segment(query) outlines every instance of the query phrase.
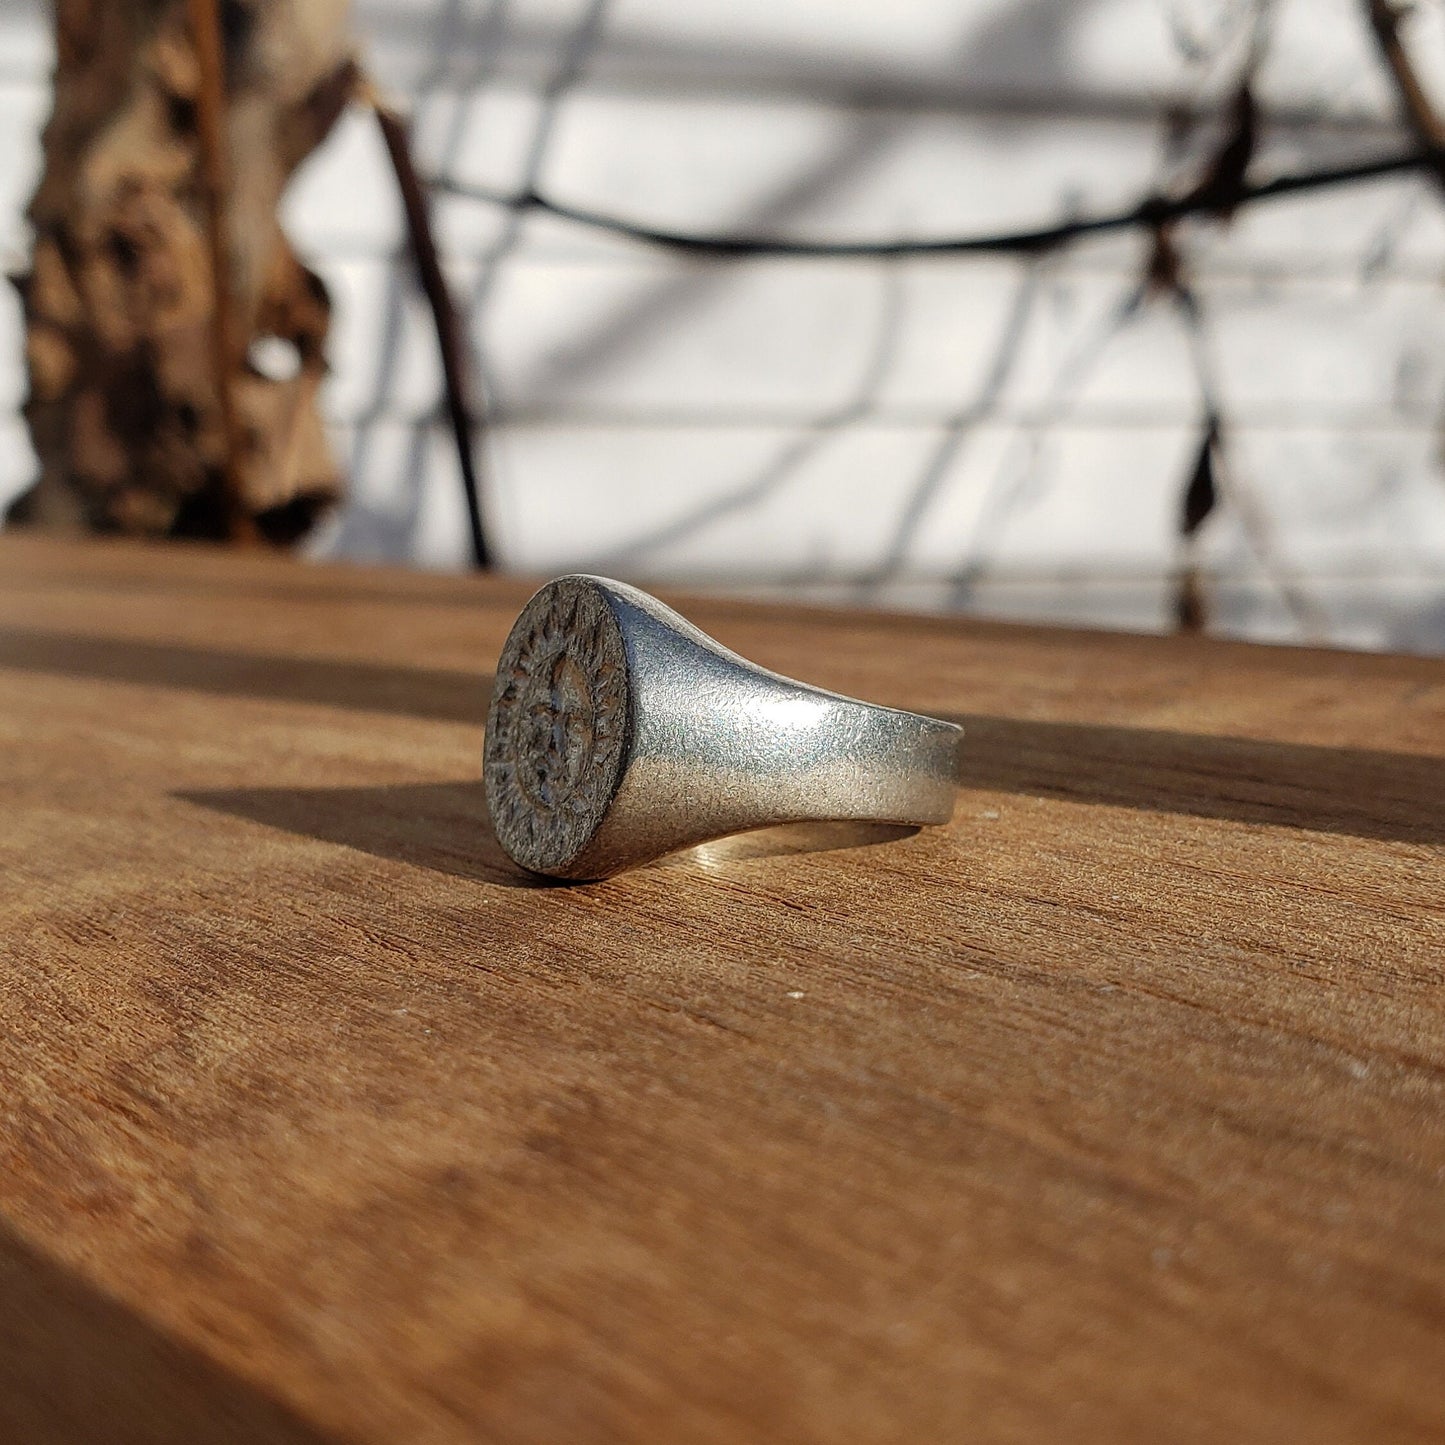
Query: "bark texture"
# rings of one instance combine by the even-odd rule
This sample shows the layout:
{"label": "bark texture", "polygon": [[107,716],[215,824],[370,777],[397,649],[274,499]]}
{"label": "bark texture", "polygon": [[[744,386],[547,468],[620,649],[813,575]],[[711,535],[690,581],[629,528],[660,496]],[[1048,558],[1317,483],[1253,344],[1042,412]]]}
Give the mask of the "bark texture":
{"label": "bark texture", "polygon": [[55,105],[43,137],[44,171],[29,210],[35,238],[31,272],[18,280],[25,308],[30,393],[26,413],[42,474],[11,515],[38,525],[158,535],[225,536],[252,529],[279,542],[296,539],[341,491],[317,407],[331,307],[322,281],[299,260],[276,220],[277,202],[296,167],[324,139],[353,90],[355,70],[347,37],[348,0],[221,0],[220,17],[225,47],[225,252],[233,320],[224,362],[235,419],[236,454],[228,459],[212,332],[215,286],[207,240],[207,180],[197,131],[203,77],[183,0],[57,0]]}

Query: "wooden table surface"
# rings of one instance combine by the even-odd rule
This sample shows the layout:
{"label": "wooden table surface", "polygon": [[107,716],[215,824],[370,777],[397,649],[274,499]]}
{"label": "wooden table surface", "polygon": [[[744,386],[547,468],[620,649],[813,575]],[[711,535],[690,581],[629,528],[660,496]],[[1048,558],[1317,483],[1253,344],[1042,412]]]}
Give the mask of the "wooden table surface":
{"label": "wooden table surface", "polygon": [[526,584],[308,566],[277,558],[5,538],[0,548],[0,1439],[11,1441],[657,1442],[1441,1440],[1445,1416],[1445,663],[699,601],[687,611],[723,641],[765,664],[853,694],[964,720],[969,780],[952,826],[900,838],[762,836],[584,887],[539,886],[509,869],[489,832],[477,776],[490,669]]}

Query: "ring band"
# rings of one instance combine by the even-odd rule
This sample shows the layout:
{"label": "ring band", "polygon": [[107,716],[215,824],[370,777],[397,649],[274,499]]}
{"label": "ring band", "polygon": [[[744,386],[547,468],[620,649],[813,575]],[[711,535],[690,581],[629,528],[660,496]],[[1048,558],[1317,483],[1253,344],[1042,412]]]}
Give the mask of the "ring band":
{"label": "ring band", "polygon": [[945,721],[846,698],[769,672],[730,652],[656,599],[626,583],[574,574],[549,582],[527,603],[503,646],[488,720],[484,759],[485,788],[496,837],[512,861],[535,873],[577,880],[602,878],[688,847],[744,830],[802,821],[855,820],[910,825],[947,823],[959,782],[961,727]]}

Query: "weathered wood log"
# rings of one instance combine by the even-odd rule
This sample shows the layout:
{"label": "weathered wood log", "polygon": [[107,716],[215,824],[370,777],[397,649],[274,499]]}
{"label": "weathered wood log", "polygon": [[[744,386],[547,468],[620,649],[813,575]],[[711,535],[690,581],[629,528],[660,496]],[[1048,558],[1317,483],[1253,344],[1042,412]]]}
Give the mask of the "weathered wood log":
{"label": "weathered wood log", "polygon": [[[224,258],[232,320],[223,347],[214,346],[215,276],[207,233],[208,177],[198,127],[204,78],[183,0],[57,0],[54,109],[43,136],[44,171],[28,212],[35,234],[32,270],[18,282],[24,302],[30,393],[25,410],[41,469],[38,483],[16,503],[11,518],[49,527],[219,537],[255,530],[275,541],[294,540],[339,495],[341,482],[317,410],[330,308],[324,284],[297,257],[275,218],[279,198],[296,167],[324,139],[352,91],[355,72],[347,41],[348,0],[222,0],[219,16],[225,45],[225,184],[219,254]],[[227,393],[235,424],[226,426]]]}

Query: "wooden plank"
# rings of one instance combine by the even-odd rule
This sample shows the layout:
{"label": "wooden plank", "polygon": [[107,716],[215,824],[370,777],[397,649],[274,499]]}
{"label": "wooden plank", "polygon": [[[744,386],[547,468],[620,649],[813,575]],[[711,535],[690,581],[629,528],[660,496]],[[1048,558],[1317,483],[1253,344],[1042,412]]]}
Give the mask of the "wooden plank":
{"label": "wooden plank", "polygon": [[688,609],[722,639],[769,665],[889,702],[965,718],[970,778],[953,825],[899,840],[752,839],[584,888],[535,887],[509,869],[489,837],[477,783],[486,675],[526,584],[299,566],[279,559],[0,538],[0,1234],[0,1434],[29,1441],[157,1440],[1398,1440],[1439,1438],[1445,1288],[1445,664],[711,602]]}

